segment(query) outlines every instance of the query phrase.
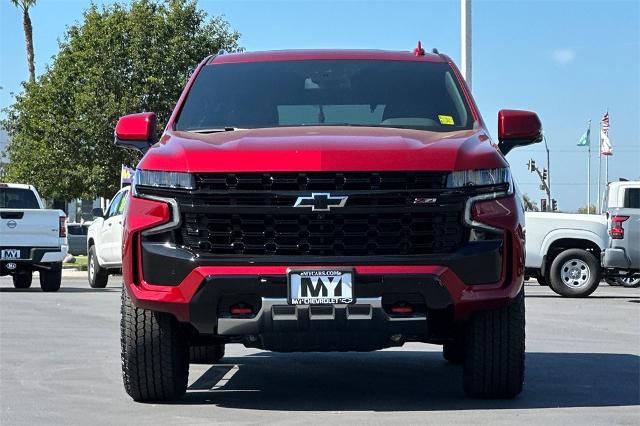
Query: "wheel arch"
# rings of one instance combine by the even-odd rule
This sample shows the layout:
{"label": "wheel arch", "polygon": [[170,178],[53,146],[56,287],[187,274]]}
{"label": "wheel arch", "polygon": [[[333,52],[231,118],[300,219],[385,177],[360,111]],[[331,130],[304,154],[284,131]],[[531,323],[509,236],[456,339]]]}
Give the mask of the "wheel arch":
{"label": "wheel arch", "polygon": [[580,232],[573,236],[567,235],[548,241],[545,239],[543,246],[545,256],[541,271],[544,276],[548,276],[548,269],[557,255],[568,249],[582,249],[592,253],[599,262],[601,252],[604,248],[604,243],[600,237],[593,233],[586,233]]}

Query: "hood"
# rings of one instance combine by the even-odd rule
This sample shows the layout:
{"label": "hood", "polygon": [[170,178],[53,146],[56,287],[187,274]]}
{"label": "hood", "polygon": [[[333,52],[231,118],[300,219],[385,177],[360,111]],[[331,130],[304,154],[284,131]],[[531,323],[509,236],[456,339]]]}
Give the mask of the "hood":
{"label": "hood", "polygon": [[138,166],[143,169],[195,172],[292,171],[382,171],[405,170],[456,170],[506,167],[507,163],[492,143],[483,129],[448,132],[435,132],[395,128],[306,126],[240,130],[208,134],[200,134],[188,132],[167,131],[158,143],[149,150]]}

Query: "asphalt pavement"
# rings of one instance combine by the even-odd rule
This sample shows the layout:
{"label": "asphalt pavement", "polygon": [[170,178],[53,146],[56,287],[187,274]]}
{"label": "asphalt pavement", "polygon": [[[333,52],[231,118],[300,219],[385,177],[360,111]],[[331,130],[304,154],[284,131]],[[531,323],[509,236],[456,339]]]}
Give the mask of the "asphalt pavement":
{"label": "asphalt pavement", "polygon": [[165,404],[143,404],[132,402],[123,390],[120,367],[119,329],[120,277],[112,277],[106,289],[90,289],[83,274],[67,274],[58,293],[41,293],[35,277],[33,289],[14,290],[9,277],[0,277],[0,425],[41,424],[265,424],[537,424],[541,425],[640,424],[640,289],[612,288],[603,283],[589,299],[563,299],[547,288],[531,283],[527,284],[527,355],[525,391],[515,400],[474,400],[465,398],[461,388],[461,368],[442,361],[440,346],[417,344],[369,353],[329,353],[279,354],[230,345],[220,365],[192,365],[188,393],[182,400]]}

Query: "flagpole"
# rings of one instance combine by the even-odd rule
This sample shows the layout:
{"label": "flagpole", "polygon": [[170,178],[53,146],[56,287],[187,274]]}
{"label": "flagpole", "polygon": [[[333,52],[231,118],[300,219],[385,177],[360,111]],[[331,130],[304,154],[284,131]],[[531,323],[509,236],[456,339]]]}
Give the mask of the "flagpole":
{"label": "flagpole", "polygon": [[[599,139],[598,137],[599,142],[598,157],[598,167],[597,188],[597,202],[596,211],[599,215],[600,213],[600,199],[601,177],[601,142],[600,140],[601,136],[599,132]],[[600,132],[601,130],[601,125],[600,127]]]}
{"label": "flagpole", "polygon": [[591,185],[590,178],[590,157],[591,159],[590,151],[591,153],[590,146],[590,134],[591,120],[589,120],[588,136],[589,138],[587,142],[588,150],[588,164],[587,195],[587,214],[590,214],[590,183]]}
{"label": "flagpole", "polygon": [[[608,171],[608,159],[610,155],[608,154],[605,159],[605,188],[606,188],[609,182]],[[608,106],[606,112],[607,118],[608,116]],[[608,129],[607,131],[607,138],[608,136]]]}

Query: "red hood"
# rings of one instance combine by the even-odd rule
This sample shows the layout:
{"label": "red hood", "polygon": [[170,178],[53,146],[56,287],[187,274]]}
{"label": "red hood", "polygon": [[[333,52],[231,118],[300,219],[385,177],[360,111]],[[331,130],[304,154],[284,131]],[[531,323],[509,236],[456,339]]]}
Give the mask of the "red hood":
{"label": "red hood", "polygon": [[407,129],[358,127],[283,127],[279,128],[253,129],[207,134],[167,131],[158,143],[150,149],[137,167],[144,169],[197,172],[288,171],[367,171],[404,170],[452,170],[494,168],[505,167],[507,163],[491,142],[483,129],[451,132],[431,132]]}

